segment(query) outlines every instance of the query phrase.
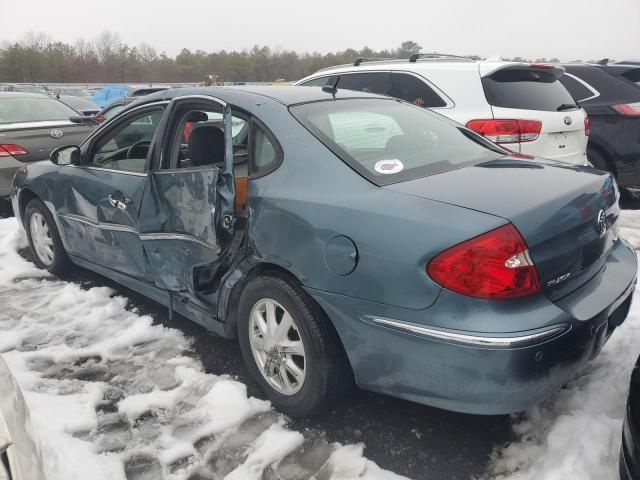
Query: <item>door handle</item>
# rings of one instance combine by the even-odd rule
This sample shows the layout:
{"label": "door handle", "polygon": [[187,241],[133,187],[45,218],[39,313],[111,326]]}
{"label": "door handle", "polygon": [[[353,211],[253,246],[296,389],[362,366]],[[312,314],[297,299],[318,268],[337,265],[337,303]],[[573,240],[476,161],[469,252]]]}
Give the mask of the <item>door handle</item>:
{"label": "door handle", "polygon": [[112,195],[108,195],[108,200],[111,206],[115,208],[117,208],[121,210],[125,210],[127,207],[127,202],[128,204],[126,197],[122,197],[122,200],[121,200],[117,198]]}

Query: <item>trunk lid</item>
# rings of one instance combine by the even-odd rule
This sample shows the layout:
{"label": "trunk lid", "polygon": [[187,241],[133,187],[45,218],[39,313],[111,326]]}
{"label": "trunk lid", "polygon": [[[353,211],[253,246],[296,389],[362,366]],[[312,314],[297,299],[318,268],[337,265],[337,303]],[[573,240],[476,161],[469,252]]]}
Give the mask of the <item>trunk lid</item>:
{"label": "trunk lid", "polygon": [[552,300],[560,299],[579,288],[596,274],[604,265],[607,255],[618,236],[619,207],[612,177],[606,172],[549,162],[536,162],[506,158],[383,187],[398,192],[448,203],[501,217],[514,224],[528,244],[531,256],[537,268],[543,292]]}
{"label": "trunk lid", "polygon": [[16,160],[23,162],[30,162],[47,159],[54,148],[67,145],[80,145],[89,134],[93,132],[96,127],[72,123],[68,121],[44,121],[40,122],[30,122],[0,125],[0,144],[16,144],[24,148],[28,153],[24,155],[15,156]]}

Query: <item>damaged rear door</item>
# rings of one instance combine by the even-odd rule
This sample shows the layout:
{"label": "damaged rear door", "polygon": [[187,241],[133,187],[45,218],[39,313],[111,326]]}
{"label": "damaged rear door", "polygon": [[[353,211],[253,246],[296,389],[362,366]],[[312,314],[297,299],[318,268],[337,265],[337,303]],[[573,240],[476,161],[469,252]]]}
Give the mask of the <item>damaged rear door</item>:
{"label": "damaged rear door", "polygon": [[182,97],[171,102],[159,163],[149,175],[139,214],[140,238],[148,261],[155,275],[155,285],[169,292],[172,300],[196,300],[197,293],[206,292],[217,273],[218,267],[233,236],[234,220],[234,192],[231,112],[225,102],[209,97]]}

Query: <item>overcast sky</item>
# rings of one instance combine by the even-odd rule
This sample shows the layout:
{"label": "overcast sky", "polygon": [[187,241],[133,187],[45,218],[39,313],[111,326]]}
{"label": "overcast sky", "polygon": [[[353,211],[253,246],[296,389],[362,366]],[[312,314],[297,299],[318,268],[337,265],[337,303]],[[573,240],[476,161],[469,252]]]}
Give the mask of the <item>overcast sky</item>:
{"label": "overcast sky", "polygon": [[212,51],[250,48],[256,44],[299,51],[330,51],[368,46],[374,49],[395,48],[404,40],[414,40],[427,51],[487,56],[499,53],[507,57],[557,57],[563,60],[613,58],[617,59],[640,58],[640,0],[410,0],[382,2],[358,0],[217,0],[111,0],[82,2],[75,0],[0,0],[0,42],[18,40],[29,31],[43,32],[58,40],[72,42],[79,37],[90,39],[105,28],[115,32],[130,46],[144,41],[172,56],[184,48]]}

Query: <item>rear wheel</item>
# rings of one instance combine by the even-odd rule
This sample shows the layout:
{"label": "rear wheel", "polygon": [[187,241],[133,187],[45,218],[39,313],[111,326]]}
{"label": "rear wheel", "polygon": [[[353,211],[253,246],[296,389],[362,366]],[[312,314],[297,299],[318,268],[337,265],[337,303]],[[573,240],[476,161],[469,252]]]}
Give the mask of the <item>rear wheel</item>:
{"label": "rear wheel", "polygon": [[239,302],[238,313],[238,332],[240,345],[244,360],[251,374],[276,408],[294,417],[312,416],[325,410],[345,388],[351,378],[350,369],[338,337],[324,314],[300,288],[277,274],[266,274],[252,280],[245,286]]}
{"label": "rear wheel", "polygon": [[43,204],[41,200],[34,198],[27,205],[25,212],[25,223],[27,236],[31,251],[34,257],[34,263],[39,267],[45,269],[54,274],[59,274],[66,270],[69,265],[69,261],[61,241],[60,236],[55,223],[53,217],[47,207]]}

